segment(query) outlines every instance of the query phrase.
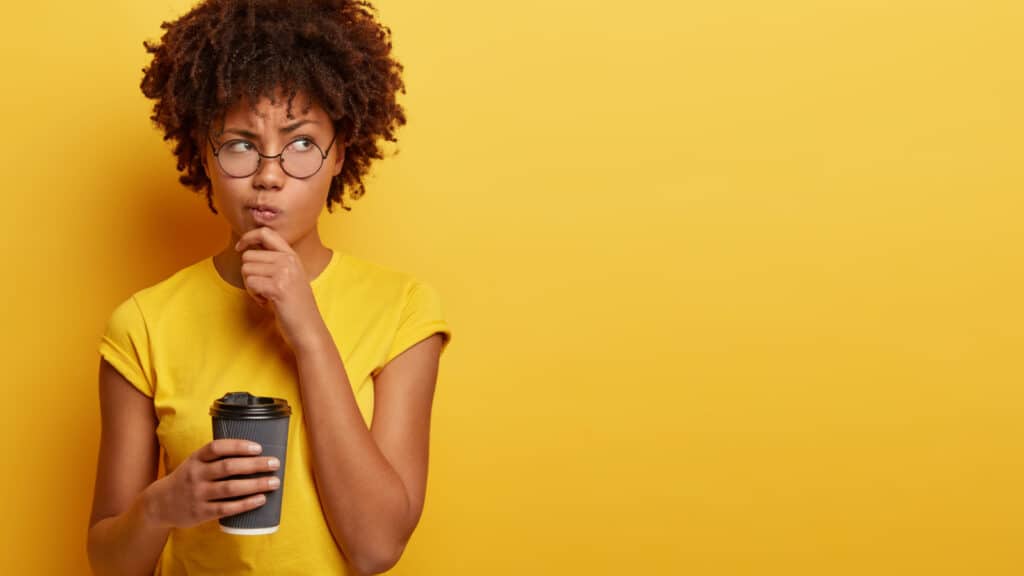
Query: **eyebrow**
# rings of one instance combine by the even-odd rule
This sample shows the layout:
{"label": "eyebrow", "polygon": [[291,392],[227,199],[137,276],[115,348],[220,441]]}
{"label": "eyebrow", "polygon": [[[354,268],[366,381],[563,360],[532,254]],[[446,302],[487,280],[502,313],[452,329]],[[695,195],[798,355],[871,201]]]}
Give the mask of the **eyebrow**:
{"label": "eyebrow", "polygon": [[[307,124],[318,124],[320,123],[314,120],[304,119],[280,128],[279,132],[283,134],[288,134]],[[247,138],[258,139],[259,135],[253,132],[247,130],[236,128],[226,128],[221,134],[231,132]]]}

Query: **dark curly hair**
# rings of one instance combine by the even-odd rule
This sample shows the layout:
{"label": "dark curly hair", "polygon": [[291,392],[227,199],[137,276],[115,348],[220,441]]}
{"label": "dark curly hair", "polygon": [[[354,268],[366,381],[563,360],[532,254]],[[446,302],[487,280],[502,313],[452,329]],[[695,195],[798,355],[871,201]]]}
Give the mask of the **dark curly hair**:
{"label": "dark curly hair", "polygon": [[376,20],[377,11],[369,2],[357,0],[205,0],[176,21],[162,23],[164,34],[159,42],[143,42],[148,53],[154,54],[151,63],[143,69],[142,92],[155,101],[151,118],[164,132],[164,140],[173,140],[181,183],[199,192],[205,192],[210,210],[214,212],[211,183],[201,159],[208,129],[234,104],[246,98],[253,106],[264,96],[274,101],[277,89],[287,97],[287,115],[292,118],[292,101],[300,91],[324,108],[344,142],[345,159],[340,174],[333,178],[326,202],[329,213],[335,201],[348,211],[343,199],[346,186],[354,200],[366,193],[362,179],[373,160],[384,157],[378,141],[398,142],[394,132],[406,122],[404,110],[396,101],[397,93],[405,93],[401,64],[392,57],[391,30]]}

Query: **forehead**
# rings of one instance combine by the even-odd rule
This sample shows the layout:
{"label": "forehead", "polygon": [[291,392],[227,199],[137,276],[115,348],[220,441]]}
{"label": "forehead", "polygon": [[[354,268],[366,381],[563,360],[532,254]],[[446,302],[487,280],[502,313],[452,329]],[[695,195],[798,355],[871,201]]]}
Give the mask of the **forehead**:
{"label": "forehead", "polygon": [[313,99],[301,92],[296,94],[290,103],[290,110],[287,96],[277,92],[272,99],[265,96],[255,101],[245,97],[241,98],[223,111],[223,121],[225,126],[235,126],[260,127],[265,125],[274,126],[288,124],[298,120],[312,120],[326,123],[330,120],[325,110]]}

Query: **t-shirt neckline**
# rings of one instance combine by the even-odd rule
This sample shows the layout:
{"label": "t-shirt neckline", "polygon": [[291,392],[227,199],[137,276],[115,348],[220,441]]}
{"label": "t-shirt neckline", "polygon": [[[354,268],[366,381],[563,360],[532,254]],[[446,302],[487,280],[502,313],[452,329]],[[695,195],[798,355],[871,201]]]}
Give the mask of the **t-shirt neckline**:
{"label": "t-shirt neckline", "polygon": [[[227,292],[237,295],[244,295],[248,296],[248,292],[243,288],[235,286],[222,277],[216,267],[214,260],[214,256],[210,256],[204,261],[213,281],[220,286]],[[311,287],[315,292],[326,276],[330,273],[343,256],[340,250],[335,249],[331,249],[331,256],[327,264],[321,272],[315,277],[310,282]]]}

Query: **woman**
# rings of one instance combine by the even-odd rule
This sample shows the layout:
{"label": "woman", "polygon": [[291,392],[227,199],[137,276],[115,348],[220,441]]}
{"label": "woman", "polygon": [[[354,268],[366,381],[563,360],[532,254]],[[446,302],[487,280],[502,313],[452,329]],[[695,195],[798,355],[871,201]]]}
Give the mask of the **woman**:
{"label": "woman", "polygon": [[[349,192],[356,199],[364,192],[362,181],[373,159],[381,158],[379,140],[395,141],[394,131],[406,121],[395,94],[404,90],[400,65],[391,56],[390,31],[375,20],[371,5],[356,1],[260,1],[208,0],[169,24],[160,43],[145,45],[154,58],[144,71],[143,92],[155,101],[153,119],[174,143],[182,182],[206,195],[209,209],[226,219],[231,236],[224,250],[132,295],[114,310],[99,348],[102,435],[88,546],[90,562],[96,574],[365,574],[382,572],[397,562],[421,515],[425,491],[430,414],[440,355],[452,336],[435,291],[423,282],[323,245],[317,229],[318,216]],[[280,530],[265,536],[237,536],[220,531],[217,519],[262,506],[268,493],[280,488],[271,474],[281,462],[259,455],[262,447],[243,440],[212,440],[209,405],[226,392],[241,391],[287,399],[292,408]],[[167,473],[158,478],[160,455]]]}

